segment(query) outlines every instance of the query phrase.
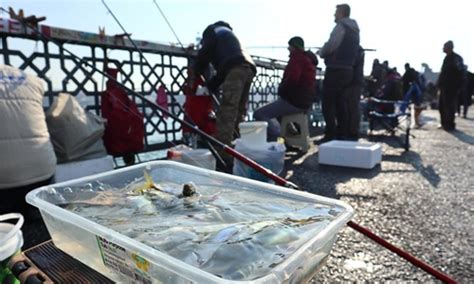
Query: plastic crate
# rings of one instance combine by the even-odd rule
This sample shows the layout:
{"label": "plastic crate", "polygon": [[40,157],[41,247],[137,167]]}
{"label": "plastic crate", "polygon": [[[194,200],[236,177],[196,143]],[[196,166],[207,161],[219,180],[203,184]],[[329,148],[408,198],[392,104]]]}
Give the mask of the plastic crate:
{"label": "plastic crate", "polygon": [[[113,280],[124,283],[244,283],[297,283],[311,279],[328,255],[339,231],[343,228],[353,215],[353,209],[348,205],[340,201],[282,187],[169,161],[157,161],[125,168],[39,188],[29,193],[26,198],[29,203],[39,208],[55,245],[70,255]],[[142,177],[145,167],[149,168],[155,181],[194,182],[197,186],[212,185],[216,187],[226,187],[237,191],[236,195],[246,197],[245,192],[263,196],[268,202],[272,198],[280,200],[284,199],[295,204],[309,204],[340,212],[329,221],[316,230],[314,227],[304,234],[310,237],[304,243],[289,254],[286,259],[274,267],[265,275],[256,279],[238,281],[222,278],[167,254],[136,240],[55,205],[64,202],[64,197],[81,186],[93,182],[98,182],[116,187],[122,187],[137,178]],[[239,259],[239,253],[235,253],[235,258]]]}

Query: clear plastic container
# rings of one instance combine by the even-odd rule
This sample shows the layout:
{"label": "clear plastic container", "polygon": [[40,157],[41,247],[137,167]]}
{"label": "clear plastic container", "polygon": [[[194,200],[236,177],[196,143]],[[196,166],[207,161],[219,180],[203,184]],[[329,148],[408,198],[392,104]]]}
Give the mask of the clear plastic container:
{"label": "clear plastic container", "polygon": [[213,155],[210,150],[206,149],[194,149],[189,147],[185,145],[177,145],[177,146],[170,148],[167,153],[167,158],[174,161],[183,163],[211,170],[215,170],[216,166],[216,161]]}
{"label": "clear plastic container", "polygon": [[[324,262],[329,253],[338,233],[352,217],[353,209],[343,202],[311,194],[204,169],[170,161],[158,161],[133,166],[104,173],[39,188],[29,193],[26,198],[29,203],[39,208],[54,242],[57,247],[99,272],[118,282],[125,283],[300,283],[311,279]],[[167,254],[134,239],[58,206],[67,201],[68,196],[74,196],[77,189],[82,187],[86,191],[91,188],[91,183],[107,184],[115,188],[120,188],[139,178],[143,178],[144,168],[149,168],[154,180],[164,182],[185,183],[191,181],[198,187],[212,186],[216,188],[228,188],[232,195],[249,199],[248,195],[264,197],[268,200],[286,200],[296,205],[303,203],[319,206],[338,213],[316,229],[312,227],[303,233],[306,237],[304,243],[288,253],[286,259],[274,266],[270,266],[269,272],[257,278],[239,281],[222,278]],[[236,252],[228,261],[239,261],[240,253]],[[277,244],[269,248],[279,248]],[[258,202],[257,206],[266,206]],[[140,225],[140,218],[135,222]],[[226,199],[228,195],[219,197]],[[233,269],[232,264],[228,269]]]}
{"label": "clear plastic container", "polygon": [[[253,160],[262,166],[270,170],[277,175],[280,174],[284,167],[284,160],[286,148],[282,143],[274,142],[267,142],[265,148],[257,149],[247,147],[247,144],[243,143],[242,139],[236,139],[235,144],[235,150]],[[265,182],[274,183],[271,179],[258,172],[254,169],[246,165],[238,159],[234,159],[233,174],[239,176]]]}

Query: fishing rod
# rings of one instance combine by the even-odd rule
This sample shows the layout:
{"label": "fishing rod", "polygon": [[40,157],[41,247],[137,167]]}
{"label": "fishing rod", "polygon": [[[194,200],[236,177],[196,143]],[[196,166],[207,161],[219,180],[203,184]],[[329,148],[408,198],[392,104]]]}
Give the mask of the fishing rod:
{"label": "fishing rod", "polygon": [[[115,15],[110,8],[106,3],[105,0],[101,0],[103,4],[114,19],[116,22],[120,27],[124,33],[124,34],[129,40],[132,44],[134,48],[138,51],[141,57],[150,68],[154,75],[160,78],[156,73],[149,62],[144,55],[140,48],[139,48],[126,30]],[[188,57],[191,55],[182,43],[168,20],[159,6],[155,0],[155,6],[157,7],[175,36],[180,46]],[[215,97],[213,93],[209,90],[209,93],[216,104],[219,106],[220,104],[219,100]],[[182,109],[180,110],[184,113]]]}
{"label": "fishing rod", "polygon": [[[373,240],[374,241],[405,259],[416,266],[420,268],[439,279],[447,283],[456,283],[456,281],[449,276],[437,270],[419,259],[397,247],[388,242],[375,234],[368,229],[350,220],[347,224],[349,227]],[[187,48],[186,50],[183,45],[168,19],[156,1],[157,0],[153,0],[153,2],[160,13],[163,17],[176,38],[179,44],[186,54],[188,52]],[[233,156],[242,161],[247,160],[245,156],[222,143],[219,143],[224,146],[224,150],[230,154],[229,150],[233,150]],[[275,175],[276,179],[271,176],[266,175],[264,172],[260,172],[275,181],[277,184],[281,184],[283,182],[281,177]],[[255,164],[253,168],[258,171],[259,165],[252,160],[248,159],[250,163],[251,162]],[[364,51],[376,51],[376,49],[366,49],[365,47]],[[313,48],[319,49],[322,47],[310,47]]]}
{"label": "fishing rod", "polygon": [[[131,93],[143,100],[180,123],[188,127],[217,146],[221,147],[224,151],[272,180],[279,185],[294,189],[298,189],[298,187],[293,183],[277,175],[230,147],[204,132],[197,127],[186,121],[180,118],[163,107],[150,100],[144,96],[123,85],[114,78],[78,56],[62,46],[50,37],[42,33],[36,28],[24,22],[21,23],[26,26],[30,27],[32,31],[42,38],[54,43],[60,47],[72,57],[72,58],[89,67],[95,71],[120,85]],[[391,251],[440,280],[446,283],[457,283],[454,279],[407,252],[395,246],[377,235],[368,229],[350,220],[347,225],[356,231],[366,236],[377,243]],[[4,10],[1,6],[0,10]]]}
{"label": "fishing rod", "polygon": [[275,182],[279,185],[295,189],[299,188],[293,183],[282,178],[274,173],[270,170],[260,165],[254,161],[213,137],[200,129],[195,125],[181,118],[177,115],[157,104],[145,96],[124,85],[110,75],[96,67],[92,64],[81,58],[48,36],[42,33],[34,27],[27,25],[31,30],[40,37],[49,41],[57,45],[68,54],[76,61],[80,64],[82,64],[90,68],[101,75],[106,77],[119,85],[130,93],[138,97],[151,106],[159,110],[183,125],[186,126],[214,145],[220,147],[228,154],[262,174]]}
{"label": "fishing rod", "polygon": [[[139,53],[140,57],[150,69],[151,71],[158,79],[162,84],[164,86],[163,82],[161,81],[160,77],[156,72],[153,67],[149,62],[144,55],[142,51],[137,45],[130,35],[123,26],[104,0],[101,1],[109,13],[113,18],[122,30],[124,34],[129,40],[132,44],[136,51]],[[184,114],[185,118],[189,120],[193,125],[195,124],[189,116],[184,110],[181,105],[176,99],[172,93],[168,91],[168,95],[169,93],[173,102],[173,103],[177,104],[180,111]],[[209,148],[218,162],[226,168],[227,168],[227,165],[217,151],[213,149],[212,145],[208,144]],[[179,42],[181,45],[182,46],[181,42]]]}

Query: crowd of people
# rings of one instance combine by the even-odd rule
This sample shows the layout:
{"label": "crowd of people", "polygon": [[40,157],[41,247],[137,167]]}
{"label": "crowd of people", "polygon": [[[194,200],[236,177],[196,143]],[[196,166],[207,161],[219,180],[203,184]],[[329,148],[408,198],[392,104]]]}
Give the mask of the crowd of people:
{"label": "crowd of people", "polygon": [[[326,42],[315,54],[305,50],[304,39],[298,36],[293,37],[288,41],[289,60],[278,88],[278,99],[254,111],[254,119],[268,122],[268,138],[273,139],[281,135],[279,120],[284,115],[305,112],[311,108],[316,96],[316,67],[318,63],[318,56],[323,59],[326,67],[322,84],[322,111],[325,122],[325,131],[321,143],[335,139],[344,140],[358,140],[360,120],[360,99],[363,94],[381,99],[406,102],[399,111],[405,111],[409,103],[415,104],[415,119],[417,127],[423,126],[420,114],[427,107],[423,100],[428,100],[431,106],[439,108],[442,128],[449,131],[455,129],[454,114],[463,108],[463,116],[466,116],[472,93],[472,73],[468,72],[461,57],[453,51],[454,45],[451,40],[445,43],[443,50],[446,54],[438,81],[433,82],[431,73],[428,81],[422,73],[415,70],[409,63],[405,64],[404,75],[400,74],[395,67],[390,67],[388,59],[380,63],[378,59],[374,59],[370,76],[364,78],[364,50],[360,44],[359,28],[357,22],[350,17],[351,11],[350,6],[346,4],[336,5],[335,18],[335,26]],[[245,114],[245,104],[248,99],[250,84],[255,74],[255,64],[243,49],[229,24],[220,21],[208,26],[203,33],[202,46],[198,53],[196,68],[196,74],[205,74],[210,62],[218,72],[205,84],[213,91],[222,90],[222,101],[217,113],[216,127],[218,132],[213,136],[229,146],[233,139],[239,122],[243,121]],[[425,72],[430,68],[425,63]],[[385,111],[395,111],[389,108]]]}
{"label": "crowd of people", "polygon": [[[399,74],[396,67],[390,67],[388,61],[385,61],[381,64],[377,58],[373,62],[371,75],[366,80],[367,84],[368,96],[386,100],[401,101],[408,103],[414,103],[415,107],[415,120],[417,127],[421,127],[423,124],[420,118],[421,111],[429,106],[434,109],[438,109],[440,114],[440,128],[450,131],[455,129],[455,125],[454,121],[456,112],[459,116],[467,117],[468,109],[472,102],[472,97],[474,90],[474,76],[464,64],[461,56],[454,52],[454,43],[448,40],[443,47],[443,51],[446,55],[439,76],[435,76],[427,64],[423,64],[424,72],[418,72],[408,63],[405,64],[405,71],[403,75]],[[387,108],[385,112],[393,112],[394,108]]]}

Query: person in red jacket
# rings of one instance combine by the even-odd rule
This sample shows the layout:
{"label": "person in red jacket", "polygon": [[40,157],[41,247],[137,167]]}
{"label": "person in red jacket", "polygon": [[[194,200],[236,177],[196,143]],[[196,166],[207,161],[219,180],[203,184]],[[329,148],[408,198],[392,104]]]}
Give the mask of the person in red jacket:
{"label": "person in red jacket", "polygon": [[304,41],[301,37],[295,36],[290,39],[288,43],[289,56],[290,58],[284,72],[283,77],[278,89],[279,98],[275,101],[256,109],[253,115],[254,119],[258,121],[265,121],[268,123],[267,136],[270,141],[274,140],[280,136],[280,125],[277,118],[287,115],[304,112],[308,110],[312,105],[316,94],[316,67],[318,63],[317,57],[312,53],[304,50]]}

